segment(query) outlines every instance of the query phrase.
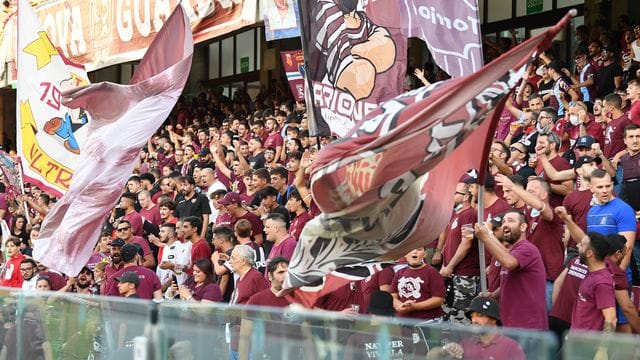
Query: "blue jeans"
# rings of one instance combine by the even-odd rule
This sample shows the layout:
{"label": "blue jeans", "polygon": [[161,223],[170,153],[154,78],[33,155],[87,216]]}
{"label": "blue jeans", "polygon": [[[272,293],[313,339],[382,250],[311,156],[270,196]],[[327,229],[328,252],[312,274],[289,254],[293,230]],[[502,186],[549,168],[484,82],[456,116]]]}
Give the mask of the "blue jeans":
{"label": "blue jeans", "polygon": [[552,299],[553,285],[553,281],[546,280],[546,297],[547,311],[548,313],[551,311],[552,305]]}

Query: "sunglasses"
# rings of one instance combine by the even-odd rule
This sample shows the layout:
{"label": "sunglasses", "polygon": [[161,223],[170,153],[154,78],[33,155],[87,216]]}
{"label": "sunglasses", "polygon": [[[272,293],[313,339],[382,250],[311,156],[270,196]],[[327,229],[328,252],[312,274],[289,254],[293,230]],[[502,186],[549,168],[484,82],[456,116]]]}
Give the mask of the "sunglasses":
{"label": "sunglasses", "polygon": [[126,227],[124,228],[119,228],[115,231],[120,232],[125,231],[131,228],[132,227]]}

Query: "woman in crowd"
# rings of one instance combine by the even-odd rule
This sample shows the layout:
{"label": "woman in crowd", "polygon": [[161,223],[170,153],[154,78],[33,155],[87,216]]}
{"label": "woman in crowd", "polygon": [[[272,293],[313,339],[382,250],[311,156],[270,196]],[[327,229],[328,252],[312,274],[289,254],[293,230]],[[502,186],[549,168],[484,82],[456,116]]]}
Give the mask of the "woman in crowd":
{"label": "woman in crowd", "polygon": [[215,280],[213,266],[210,259],[206,258],[203,258],[196,261],[193,267],[193,277],[187,281],[186,285],[182,285],[178,288],[177,284],[174,282],[172,286],[173,294],[178,293],[181,300],[185,301],[210,302],[218,302],[222,301],[222,294],[220,289]]}

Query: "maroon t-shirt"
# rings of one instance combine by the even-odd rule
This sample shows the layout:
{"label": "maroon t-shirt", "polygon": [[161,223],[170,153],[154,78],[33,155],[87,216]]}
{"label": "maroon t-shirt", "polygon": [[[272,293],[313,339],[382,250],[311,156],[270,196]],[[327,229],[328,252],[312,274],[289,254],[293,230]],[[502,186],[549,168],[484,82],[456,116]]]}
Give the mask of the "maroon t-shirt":
{"label": "maroon t-shirt", "polygon": [[135,265],[122,268],[113,274],[112,278],[108,279],[107,288],[107,296],[122,296],[118,291],[116,278],[121,276],[125,271],[134,271],[140,278],[140,282],[136,290],[137,295],[142,299],[152,300],[154,291],[161,289],[160,281],[155,272],[147,268],[136,265]]}
{"label": "maroon t-shirt", "polygon": [[629,283],[627,279],[627,275],[625,271],[620,268],[619,265],[613,262],[609,258],[605,258],[605,262],[610,272],[612,273],[614,282],[614,287],[616,291],[621,290],[629,290]]}
{"label": "maroon t-shirt", "polygon": [[341,311],[352,306],[350,304],[356,304],[360,306],[359,313],[366,313],[366,309],[364,307],[364,298],[362,288],[358,282],[351,282],[334,291],[321,297],[316,301],[315,306],[322,309],[332,311]]}
{"label": "maroon t-shirt", "polygon": [[207,259],[211,257],[211,248],[207,242],[203,239],[199,239],[197,242],[192,245],[191,254],[191,263],[193,264],[199,259],[207,258]]}
{"label": "maroon t-shirt", "polygon": [[143,252],[144,256],[146,256],[153,253],[147,240],[140,236],[133,236],[129,243],[136,244],[138,244]]}
{"label": "maroon t-shirt", "polygon": [[614,284],[611,272],[606,268],[593,272],[589,272],[581,284],[579,289],[577,301],[572,313],[571,330],[581,330],[602,331],[604,326],[604,318],[601,310],[607,308],[616,307],[614,288]]}
{"label": "maroon t-shirt", "polygon": [[578,257],[571,260],[567,267],[568,270],[561,288],[560,288],[556,299],[549,315],[569,323],[571,322],[572,313],[578,296],[578,290],[582,281],[586,276],[588,272],[588,267],[580,262]]}
{"label": "maroon t-shirt", "polygon": [[603,152],[605,156],[609,159],[613,158],[615,155],[626,148],[626,145],[624,143],[624,128],[628,125],[632,123],[627,116],[624,114],[619,117],[611,121],[607,126],[604,131],[604,145]]}
{"label": "maroon t-shirt", "polygon": [[[391,286],[391,293],[398,293],[398,297],[401,302],[412,300],[419,302],[427,300],[433,297],[445,297],[445,292],[444,279],[434,267],[426,265],[417,269],[409,267],[404,268],[398,271],[394,276]],[[438,307],[434,309],[414,311],[397,315],[403,317],[418,318],[427,320],[437,318],[443,315],[442,307]]]}
{"label": "maroon t-shirt", "polygon": [[289,228],[289,232],[296,240],[299,239],[301,233],[306,223],[312,219],[312,217],[308,211],[304,211],[304,212],[298,215],[292,220]]}
{"label": "maroon t-shirt", "polygon": [[258,292],[249,298],[246,304],[249,305],[263,306],[280,307],[286,307],[291,303],[284,297],[278,297],[272,292],[270,288],[268,288]]}
{"label": "maroon t-shirt", "polygon": [[[454,256],[462,240],[461,229],[462,225],[469,224],[475,224],[477,221],[477,210],[470,207],[453,215],[445,231],[446,235],[443,251],[443,261],[445,266],[449,264]],[[455,275],[468,276],[477,276],[480,274],[479,270],[479,257],[477,240],[473,238],[471,248],[466,256],[458,263],[453,272]]]}
{"label": "maroon t-shirt", "polygon": [[[564,198],[563,205],[567,210],[568,214],[572,216],[573,220],[583,231],[587,232],[587,215],[591,206],[591,201],[593,197],[592,191],[588,189],[586,190],[575,190]],[[567,248],[576,248],[577,245],[574,239],[570,237]]]}
{"label": "maroon t-shirt", "polygon": [[123,219],[129,221],[131,225],[133,234],[135,236],[142,236],[143,234],[143,225],[142,216],[137,212],[133,211],[133,212],[124,215]]}
{"label": "maroon t-shirt", "polygon": [[487,263],[489,266],[489,270],[487,271],[488,291],[492,292],[496,290],[500,287],[500,281],[501,265],[498,261],[491,258],[487,258],[488,262]]}
{"label": "maroon t-shirt", "polygon": [[274,132],[276,133],[270,134],[268,135],[264,143],[264,149],[271,147],[275,149],[279,146],[283,146],[284,142],[282,137],[279,132]]}
{"label": "maroon t-shirt", "polygon": [[[550,164],[558,171],[564,171],[562,170],[572,169],[571,164],[567,160],[560,156],[557,156],[550,160],[549,159]],[[543,167],[542,162],[538,162],[536,166],[536,174],[543,177],[543,179],[551,185],[558,185],[563,183],[563,181],[552,181],[545,172]],[[549,196],[549,202],[552,208],[562,205],[564,197],[564,195],[556,194],[552,192]]]}
{"label": "maroon t-shirt", "polygon": [[464,350],[464,359],[497,359],[522,360],[526,359],[524,352],[520,345],[512,339],[501,334],[496,334],[489,343],[485,343],[478,337],[474,337],[463,339],[460,344]]}
{"label": "maroon t-shirt", "polygon": [[256,235],[262,234],[263,228],[263,224],[259,217],[251,212],[247,211],[245,214],[237,218],[232,218],[231,228],[234,228],[235,224],[241,219],[245,219],[249,221],[252,227],[252,241]]}
{"label": "maroon t-shirt", "polygon": [[518,260],[519,268],[512,270],[503,267],[501,271],[500,305],[501,319],[504,326],[540,330],[548,330],[548,322],[546,304],[546,276],[543,262],[538,248],[526,240],[521,240],[510,249],[510,254]]}
{"label": "maroon t-shirt", "polygon": [[155,205],[149,209],[142,208],[140,211],[140,215],[145,219],[150,222],[154,224],[159,226],[162,225],[162,220],[160,215],[159,208],[157,205]]}
{"label": "maroon t-shirt", "polygon": [[230,304],[244,304],[255,294],[265,289],[269,289],[269,283],[257,269],[251,268],[242,278],[238,279]]}
{"label": "maroon t-shirt", "polygon": [[[278,256],[286,258],[288,260],[290,260],[297,244],[297,241],[290,235],[279,244],[274,244],[269,254],[268,259],[269,260]],[[268,265],[268,260],[267,263]]]}
{"label": "maroon t-shirt", "polygon": [[216,227],[221,226],[225,226],[231,228],[232,228],[233,218],[233,216],[227,213],[223,213],[225,214],[219,214],[216,218],[215,223]]}
{"label": "maroon t-shirt", "polygon": [[631,122],[635,124],[640,125],[640,100],[637,100],[633,102],[631,107],[629,111],[629,117]]}
{"label": "maroon t-shirt", "polygon": [[200,301],[205,300],[217,302],[221,302],[223,298],[222,295],[221,290],[217,283],[213,282],[208,283],[197,287],[195,282],[191,282],[189,286],[192,293],[193,299]]}
{"label": "maroon t-shirt", "polygon": [[564,245],[562,241],[564,230],[564,224],[554,211],[552,221],[545,221],[536,209],[529,208],[526,215],[529,220],[528,236],[529,242],[535,245],[539,250],[543,260],[546,273],[546,279],[553,282],[563,270],[564,254]]}

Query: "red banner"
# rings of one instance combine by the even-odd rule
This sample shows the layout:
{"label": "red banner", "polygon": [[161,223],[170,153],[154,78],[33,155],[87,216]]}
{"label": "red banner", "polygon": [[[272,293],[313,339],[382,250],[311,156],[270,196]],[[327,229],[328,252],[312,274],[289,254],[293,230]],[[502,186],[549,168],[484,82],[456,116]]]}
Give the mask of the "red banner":
{"label": "red banner", "polygon": [[292,51],[281,51],[281,59],[292,93],[296,101],[304,101],[304,92],[305,88],[303,75],[304,57],[302,50],[296,50]]}

